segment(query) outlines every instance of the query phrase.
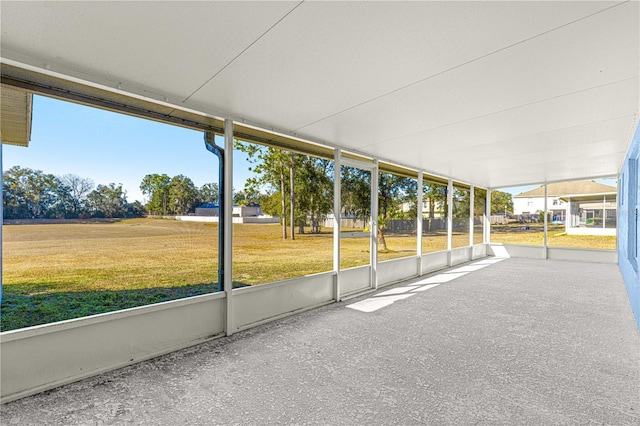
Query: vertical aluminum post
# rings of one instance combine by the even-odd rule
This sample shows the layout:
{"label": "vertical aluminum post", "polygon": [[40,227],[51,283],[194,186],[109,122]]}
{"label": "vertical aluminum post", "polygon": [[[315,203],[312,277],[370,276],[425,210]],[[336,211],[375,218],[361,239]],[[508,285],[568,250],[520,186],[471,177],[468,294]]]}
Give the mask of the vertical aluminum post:
{"label": "vertical aluminum post", "polygon": [[423,173],[421,170],[418,174],[417,197],[417,212],[416,235],[417,240],[416,243],[416,250],[418,258],[417,275],[420,276],[422,275],[422,257],[423,245],[422,243],[423,227]]}
{"label": "vertical aluminum post", "polygon": [[[0,249],[1,251],[2,244],[3,220],[4,220],[2,203],[0,203]],[[3,283],[2,276],[2,266],[1,255],[0,257],[0,303],[2,300],[2,289]],[[3,170],[3,160],[2,158],[3,146],[1,138],[0,139],[0,172]],[[4,199],[2,173],[0,173],[0,194],[0,198]]]}
{"label": "vertical aluminum post", "polygon": [[452,267],[452,252],[451,254],[452,246],[452,241],[453,211],[453,181],[450,179],[448,179],[447,194],[447,241],[448,261],[448,265]]}
{"label": "vertical aluminum post", "polygon": [[544,189],[544,211],[543,234],[544,256],[546,260],[548,257],[548,252],[547,248],[548,244],[548,212],[547,214],[548,206],[548,186],[545,182]]}
{"label": "vertical aluminum post", "polygon": [[371,223],[370,230],[371,234],[370,253],[370,261],[371,271],[370,282],[371,288],[376,289],[378,288],[377,272],[378,252],[378,183],[379,179],[378,172],[378,160],[374,160],[374,166],[371,170]]}
{"label": "vertical aluminum post", "polygon": [[333,222],[333,269],[335,274],[334,277],[334,298],[337,303],[341,300],[340,287],[340,261],[341,257],[340,248],[341,214],[341,151],[337,148],[334,152],[334,189],[333,212],[334,219]]}
{"label": "vertical aluminum post", "polygon": [[225,252],[224,265],[225,274],[223,283],[226,296],[225,332],[227,336],[233,335],[233,305],[232,297],[233,291],[232,257],[233,203],[233,135],[234,130],[233,121],[229,119],[225,119],[224,126],[225,149],[224,164],[224,210],[221,215],[224,215],[224,254]]}
{"label": "vertical aluminum post", "polygon": [[490,218],[491,216],[491,189],[487,189],[486,194],[486,199],[484,212],[483,216],[484,220],[484,225],[483,230],[484,236],[483,240],[485,244],[490,244],[491,226]]}
{"label": "vertical aluminum post", "polygon": [[[470,217],[469,224],[469,246],[473,247],[474,243],[474,217],[475,189],[474,185],[470,185],[470,204],[469,219]],[[471,255],[470,257],[473,261],[473,249],[471,249]]]}
{"label": "vertical aluminum post", "polygon": [[603,195],[603,229],[607,228],[606,227],[606,195]]}

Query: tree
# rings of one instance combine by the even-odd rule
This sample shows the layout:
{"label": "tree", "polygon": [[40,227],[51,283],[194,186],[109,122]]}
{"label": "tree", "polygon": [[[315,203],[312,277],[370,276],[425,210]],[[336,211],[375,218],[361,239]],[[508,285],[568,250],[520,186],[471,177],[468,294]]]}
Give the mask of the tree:
{"label": "tree", "polygon": [[298,163],[296,167],[296,210],[297,214],[296,220],[299,226],[299,233],[304,233],[304,228],[307,217],[311,221],[311,225],[317,225],[323,216],[331,212],[333,208],[333,182],[332,178],[333,170],[333,162],[329,160],[308,156],[298,155],[296,159]]}
{"label": "tree", "polygon": [[126,217],[128,206],[126,198],[126,191],[124,191],[121,184],[111,183],[107,185],[98,185],[96,189],[87,195],[87,203],[93,217],[116,218],[122,218]]}
{"label": "tree", "polygon": [[400,219],[405,217],[405,213],[402,207],[407,203],[413,203],[414,207],[417,202],[417,180],[413,178],[404,177],[388,173],[379,173],[378,195],[379,205],[379,213],[388,219]]}
{"label": "tree", "polygon": [[140,185],[140,189],[143,194],[149,196],[149,201],[146,206],[147,210],[150,214],[163,215],[167,215],[167,210],[169,194],[169,185],[171,180],[167,174],[148,174],[143,179]]}
{"label": "tree", "polygon": [[250,203],[255,203],[262,204],[262,199],[268,195],[264,194],[261,194],[254,188],[246,188],[242,191],[234,192],[233,197],[233,202],[239,205],[246,205]]}
{"label": "tree", "polygon": [[271,153],[276,162],[276,167],[278,170],[280,176],[280,180],[281,206],[282,210],[281,214],[283,230],[283,239],[287,239],[286,214],[286,201],[285,199],[286,191],[284,173],[285,167],[284,160],[281,156],[277,155],[279,153],[273,149]]}
{"label": "tree", "polygon": [[379,173],[378,188],[378,202],[379,206],[378,225],[378,240],[382,250],[387,250],[386,240],[383,231],[385,230],[389,220],[394,219],[401,219],[405,217],[403,207],[405,203],[411,203],[415,206],[417,199],[417,180],[388,173]]}
{"label": "tree", "polygon": [[465,219],[469,218],[470,214],[470,189],[454,186],[453,199],[453,214],[454,218],[461,219]]}
{"label": "tree", "polygon": [[132,203],[127,203],[127,208],[126,217],[136,218],[137,217],[144,217],[145,215],[145,210],[144,206],[137,200]]}
{"label": "tree", "polygon": [[218,199],[220,198],[219,185],[216,183],[206,183],[200,188],[199,193],[200,199],[205,203],[213,203],[218,204],[220,200]]}
{"label": "tree", "polygon": [[59,214],[64,215],[64,198],[66,189],[59,179],[53,175],[44,173],[39,170],[15,166],[3,173],[3,203],[4,217],[9,219],[30,218],[42,218],[55,217]]}
{"label": "tree", "polygon": [[383,231],[384,227],[385,229],[387,225],[387,219],[384,215],[379,215],[378,218],[378,222],[377,235],[379,247],[378,251],[379,250],[387,251],[388,249]]}
{"label": "tree", "polygon": [[502,213],[506,212],[507,214],[513,212],[513,203],[512,194],[506,192],[495,190],[491,190],[491,213],[493,214]]}
{"label": "tree", "polygon": [[486,190],[477,188],[475,188],[474,201],[474,217],[481,217],[485,214],[486,202]]}
{"label": "tree", "polygon": [[198,190],[191,180],[191,179],[183,175],[176,175],[170,181],[168,191],[168,197],[169,201],[168,206],[168,210],[171,214],[178,215],[183,215],[188,213],[196,207],[200,203],[199,192]]}
{"label": "tree", "polygon": [[[255,177],[247,180],[245,187],[245,191],[250,192],[260,192],[260,189],[265,186],[280,192],[280,210],[279,215],[281,219],[283,240],[287,238],[287,205],[286,200],[288,188],[292,183],[286,182],[285,173],[291,167],[290,162],[290,155],[286,152],[276,148],[259,146],[259,145],[236,141],[235,148],[248,154],[248,161],[256,165],[248,168],[255,173]],[[289,180],[291,175],[289,170]]]}
{"label": "tree", "polygon": [[61,183],[68,188],[68,195],[70,204],[68,217],[78,217],[84,209],[84,205],[87,195],[92,191],[94,184],[92,180],[87,178],[83,178],[73,174],[67,174],[60,177]]}
{"label": "tree", "polygon": [[436,212],[439,207],[441,216],[444,216],[448,210],[447,197],[447,187],[448,186],[432,182],[425,182],[423,185],[423,200],[427,200],[429,204],[429,210],[428,214],[429,219],[428,230],[434,232],[436,227],[435,222],[435,218]]}
{"label": "tree", "polygon": [[291,235],[291,239],[294,240],[296,235],[294,234],[295,228],[295,163],[295,155],[292,151],[289,154],[289,171],[290,191],[289,195],[290,201],[290,217]]}
{"label": "tree", "polygon": [[352,217],[359,218],[366,221],[371,217],[371,198],[370,196],[371,172],[348,166],[343,166],[341,172],[341,197],[342,213]]}

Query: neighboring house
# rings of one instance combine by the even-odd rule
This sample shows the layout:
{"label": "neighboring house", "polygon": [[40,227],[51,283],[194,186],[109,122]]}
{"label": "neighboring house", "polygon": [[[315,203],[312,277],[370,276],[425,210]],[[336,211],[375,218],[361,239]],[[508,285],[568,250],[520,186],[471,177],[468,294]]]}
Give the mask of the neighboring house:
{"label": "neighboring house", "polygon": [[[232,223],[268,224],[279,223],[280,218],[264,215],[259,204],[255,203],[250,203],[246,205],[240,205],[234,204],[232,212]],[[176,220],[195,222],[201,222],[218,223],[220,219],[219,215],[220,209],[219,204],[209,203],[205,203],[195,209],[195,214],[184,216],[177,216]]]}
{"label": "neighboring house", "polygon": [[195,215],[198,216],[219,216],[219,205],[217,204],[209,203],[205,203],[195,209]]}
{"label": "neighboring house", "polygon": [[[445,206],[445,202],[441,200],[433,200],[433,203],[428,197],[424,197],[423,202],[423,217],[427,219],[433,216],[433,218],[438,219],[445,219],[447,214]],[[415,211],[416,205],[414,202],[403,202],[402,205],[401,210],[406,213],[413,210]],[[430,211],[433,205],[433,213]],[[456,202],[454,199],[454,203]]]}
{"label": "neighboring house", "polygon": [[[436,219],[446,219],[447,212],[445,206],[445,202],[442,200],[430,200],[427,196],[423,200],[423,217],[428,218],[432,217]],[[431,212],[431,208],[433,205],[433,212]]]}
{"label": "neighboring house", "polygon": [[[233,217],[255,217],[262,216],[262,213],[260,205],[256,203],[250,203],[246,205],[240,205],[234,204],[233,209]],[[219,205],[211,203],[205,203],[195,209],[195,216],[219,216]]]}
{"label": "neighboring house", "polygon": [[[548,184],[547,189],[547,208],[552,223],[565,224],[566,232],[570,234],[597,235],[616,235],[617,199],[617,188],[609,185],[602,184],[592,181],[573,181]],[[544,185],[534,189],[514,196],[514,215],[519,216],[538,215],[544,211]]]}

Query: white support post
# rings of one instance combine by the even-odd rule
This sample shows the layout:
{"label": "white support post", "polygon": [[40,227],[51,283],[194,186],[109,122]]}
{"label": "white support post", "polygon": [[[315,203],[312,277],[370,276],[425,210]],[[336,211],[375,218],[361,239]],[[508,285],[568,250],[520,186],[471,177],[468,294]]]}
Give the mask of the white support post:
{"label": "white support post", "polygon": [[377,272],[378,254],[378,183],[379,179],[378,174],[378,160],[374,160],[374,165],[371,171],[371,223],[370,230],[371,234],[370,253],[370,259],[371,273],[370,280],[371,288],[376,289],[378,288]]}
{"label": "white support post", "polygon": [[233,204],[233,127],[233,121],[227,118],[224,123],[225,152],[224,159],[224,202],[225,208],[222,213],[224,216],[224,260],[224,276],[223,287],[225,292],[226,298],[225,332],[227,336],[233,335],[233,306],[232,299],[233,289],[232,258]]}
{"label": "white support post", "polygon": [[[2,247],[3,239],[3,222],[4,220],[2,203],[0,203],[0,248]],[[3,283],[2,276],[2,262],[0,258],[0,303],[2,300],[2,289]],[[0,136],[0,172],[3,170],[3,161],[2,157],[3,147],[2,141]],[[2,173],[0,173],[0,194],[0,198],[4,199]]]}
{"label": "white support post", "polygon": [[[474,207],[475,199],[475,189],[474,185],[470,185],[470,204],[469,219],[470,217],[469,224],[469,246],[473,248],[474,242],[474,215],[475,211]],[[473,260],[473,251],[472,249],[470,258]]]}
{"label": "white support post", "polygon": [[606,227],[606,195],[603,195],[603,223],[602,228],[605,229]]}
{"label": "white support post", "polygon": [[544,214],[543,235],[544,255],[546,260],[548,257],[548,248],[547,250],[548,242],[548,212],[547,214],[548,206],[548,186],[545,182],[544,189]]}
{"label": "white support post", "polygon": [[423,228],[423,173],[421,170],[418,174],[417,197],[417,212],[416,235],[416,250],[418,258],[417,275],[420,276],[422,275],[422,256],[423,246],[422,242]]}
{"label": "white support post", "polygon": [[340,248],[341,214],[341,151],[337,148],[334,152],[334,190],[333,211],[334,215],[333,228],[333,269],[335,273],[334,280],[334,298],[337,303],[341,300],[340,287],[340,261],[341,257]]}
{"label": "white support post", "polygon": [[486,244],[490,244],[491,226],[490,218],[491,214],[491,189],[487,189],[486,194],[486,198],[485,207],[483,215],[484,224],[483,229],[483,242]]}
{"label": "white support post", "polygon": [[452,244],[453,210],[453,182],[450,178],[448,181],[447,192],[447,241],[448,261],[448,265],[452,267],[452,256],[451,252],[452,248]]}

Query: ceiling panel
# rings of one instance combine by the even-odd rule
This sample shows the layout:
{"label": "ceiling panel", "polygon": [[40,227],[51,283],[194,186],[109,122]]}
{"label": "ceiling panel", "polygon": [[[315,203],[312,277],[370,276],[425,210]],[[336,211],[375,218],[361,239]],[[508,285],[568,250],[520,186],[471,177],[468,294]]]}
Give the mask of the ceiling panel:
{"label": "ceiling panel", "polygon": [[638,118],[639,34],[639,2],[178,2],[2,2],[0,8],[2,19],[1,53],[3,61],[73,78],[220,117],[225,117],[334,146],[352,149],[390,162],[485,186],[513,185],[617,173]]}
{"label": "ceiling panel", "polygon": [[41,68],[46,64],[52,70],[61,70],[92,81],[114,87],[119,84],[126,90],[160,99],[166,98],[175,103],[180,103],[201,86],[295,7],[297,3],[285,2],[111,2],[27,2],[1,1],[0,8],[2,15],[2,57],[26,58]]}
{"label": "ceiling panel", "polygon": [[[495,142],[500,143],[506,147],[514,143],[509,141],[528,135],[538,138],[548,137],[554,133],[588,124],[611,131],[618,130],[615,139],[606,134],[601,136],[622,149],[627,145],[627,134],[633,121],[633,115],[624,115],[634,111],[635,103],[628,99],[624,102],[626,93],[638,92],[638,80],[630,79],[616,84],[576,93],[484,116],[389,140],[362,148],[377,155],[385,155],[401,146],[411,151],[412,155],[427,158],[432,155],[453,156],[458,151]],[[558,137],[557,143],[564,145],[581,144],[581,138]],[[611,128],[604,124],[617,118],[616,128]]]}
{"label": "ceiling panel", "polygon": [[334,2],[328,3],[304,4],[195,95],[191,100],[198,105],[214,104],[216,109],[229,108],[233,114],[250,120],[281,124],[283,128],[318,135],[304,126],[327,117],[477,59],[605,7],[601,5],[587,3],[573,9],[563,4],[552,5],[553,12],[534,2],[526,2],[506,8],[497,3],[453,2],[449,3],[427,2]]}
{"label": "ceiling panel", "polygon": [[[628,107],[637,105],[638,53],[624,56],[623,52],[633,52],[638,43],[633,25],[611,26],[611,15],[625,21],[631,18],[623,11],[614,10],[609,12],[543,36],[391,94],[309,126],[297,131],[365,150],[375,143],[384,143],[407,135],[408,140],[418,132],[443,126],[463,123],[467,120],[559,97],[632,78],[626,85],[628,92],[621,94],[617,84],[610,86]],[[609,106],[599,102],[593,108],[604,110]],[[511,115],[507,124],[514,120]]]}

